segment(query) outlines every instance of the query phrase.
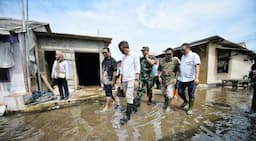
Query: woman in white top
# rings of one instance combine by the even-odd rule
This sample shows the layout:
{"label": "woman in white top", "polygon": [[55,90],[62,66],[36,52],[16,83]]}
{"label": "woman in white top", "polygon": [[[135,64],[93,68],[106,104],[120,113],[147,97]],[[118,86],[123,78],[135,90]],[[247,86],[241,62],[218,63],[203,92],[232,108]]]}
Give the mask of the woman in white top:
{"label": "woman in white top", "polygon": [[55,56],[56,60],[54,62],[52,70],[51,78],[57,83],[59,90],[60,95],[60,99],[68,99],[69,97],[69,93],[67,81],[68,71],[68,65],[66,61],[64,60],[64,56],[62,52],[60,51],[56,51],[56,55]]}

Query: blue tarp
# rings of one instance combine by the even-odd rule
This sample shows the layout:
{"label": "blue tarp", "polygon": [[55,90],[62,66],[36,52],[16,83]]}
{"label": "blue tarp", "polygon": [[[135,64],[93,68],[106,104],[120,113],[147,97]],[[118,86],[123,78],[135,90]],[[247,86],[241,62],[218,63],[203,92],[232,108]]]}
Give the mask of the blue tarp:
{"label": "blue tarp", "polygon": [[41,98],[43,97],[47,97],[50,98],[54,96],[52,92],[48,92],[39,90],[40,91],[35,91],[32,95],[32,99],[33,101],[37,101]]}

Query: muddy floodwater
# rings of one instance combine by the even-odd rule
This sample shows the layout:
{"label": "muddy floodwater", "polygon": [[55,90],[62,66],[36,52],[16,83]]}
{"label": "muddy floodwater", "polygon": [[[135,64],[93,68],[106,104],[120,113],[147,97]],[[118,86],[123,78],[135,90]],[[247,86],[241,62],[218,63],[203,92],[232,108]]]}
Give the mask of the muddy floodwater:
{"label": "muddy floodwater", "polygon": [[[108,112],[102,113],[100,111],[103,107],[104,102],[101,100],[97,100],[81,104],[77,106],[37,113],[25,113],[27,114],[18,113],[10,115],[4,117],[0,117],[0,140],[3,141],[13,140],[32,141],[119,141],[148,141],[155,140],[166,141],[170,140],[219,141],[225,140],[230,141],[256,141],[256,115],[248,112],[250,107],[252,92],[248,90],[235,90],[216,88],[207,88],[209,89],[199,88],[196,93],[196,102],[194,112],[192,116],[187,116],[183,110],[175,106],[181,104],[180,98],[173,101],[172,105],[173,111],[168,113],[162,110],[164,98],[157,94],[154,95],[154,104],[150,106],[146,105],[146,96],[144,96],[142,104],[138,112],[134,114],[128,124],[123,126],[119,125],[119,121],[122,116],[122,110],[115,110],[113,109]],[[124,106],[124,99],[122,99],[123,103]]]}

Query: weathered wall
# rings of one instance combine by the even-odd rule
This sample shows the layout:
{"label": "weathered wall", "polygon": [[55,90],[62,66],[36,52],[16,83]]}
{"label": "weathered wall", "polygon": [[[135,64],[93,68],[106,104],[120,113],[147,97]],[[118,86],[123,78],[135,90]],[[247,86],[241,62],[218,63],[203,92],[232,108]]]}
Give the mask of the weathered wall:
{"label": "weathered wall", "polygon": [[200,47],[196,47],[195,49],[191,49],[195,52],[200,56],[200,62],[201,60],[200,69],[199,76],[200,84],[207,84],[207,72],[208,68],[207,67],[208,63],[208,59],[207,55],[208,57],[207,51],[208,47],[206,46],[201,46],[203,47],[198,48]]}
{"label": "weathered wall", "polygon": [[90,52],[95,53],[99,52],[102,47],[104,47],[104,43],[99,41],[94,41],[78,39],[64,38],[55,37],[53,38],[49,38],[38,36],[40,37],[37,37],[38,42],[41,48],[43,48],[49,50],[57,50],[55,49],[70,50],[80,52]]}
{"label": "weathered wall", "polygon": [[100,63],[102,60],[102,56],[100,52],[105,45],[104,42],[98,41],[82,40],[82,39],[62,38],[58,37],[50,38],[42,37],[38,36],[37,39],[38,45],[41,49],[49,51],[61,50],[64,52],[65,58],[68,62],[69,66],[69,73],[68,80],[69,88],[72,92],[73,91],[78,87],[78,77],[76,71],[75,52],[97,53],[100,53]]}
{"label": "weathered wall", "polygon": [[10,78],[10,82],[0,82],[0,103],[4,103],[4,96],[7,96],[13,94],[24,94],[26,91],[24,82],[24,78],[23,71],[22,62],[21,49],[19,43],[14,43],[10,46],[13,47],[14,55],[15,56],[14,59],[15,63],[14,67],[10,68],[9,69]]}
{"label": "weathered wall", "polygon": [[210,43],[208,49],[208,66],[207,83],[210,84],[217,83],[221,83],[221,80],[226,79],[242,79],[242,77],[246,74],[248,74],[249,69],[250,71],[250,65],[251,67],[252,63],[249,59],[249,61],[244,61],[245,58],[247,58],[246,55],[239,54],[234,56],[232,56],[233,55],[238,53],[231,52],[231,59],[230,57],[229,65],[229,69],[228,73],[217,73],[217,52],[216,48],[220,46],[221,45]]}

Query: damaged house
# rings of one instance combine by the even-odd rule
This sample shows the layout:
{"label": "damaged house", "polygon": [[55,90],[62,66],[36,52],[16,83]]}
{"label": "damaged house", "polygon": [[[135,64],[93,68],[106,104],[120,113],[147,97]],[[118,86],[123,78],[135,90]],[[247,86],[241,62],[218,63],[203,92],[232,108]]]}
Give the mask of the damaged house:
{"label": "damaged house", "polygon": [[112,39],[104,37],[79,35],[56,33],[51,32],[49,24],[35,21],[28,21],[27,24],[28,32],[24,32],[22,25],[22,20],[4,18],[0,18],[0,60],[1,58],[0,67],[0,103],[7,105],[8,110],[18,110],[24,108],[24,103],[23,96],[28,95],[37,90],[51,90],[50,84],[51,78],[50,79],[51,70],[55,57],[55,51],[60,50],[64,52],[65,59],[68,61],[69,67],[69,73],[68,80],[69,88],[71,92],[86,86],[100,86],[101,70],[100,62],[102,61],[103,57],[100,52],[103,47],[108,47]]}

